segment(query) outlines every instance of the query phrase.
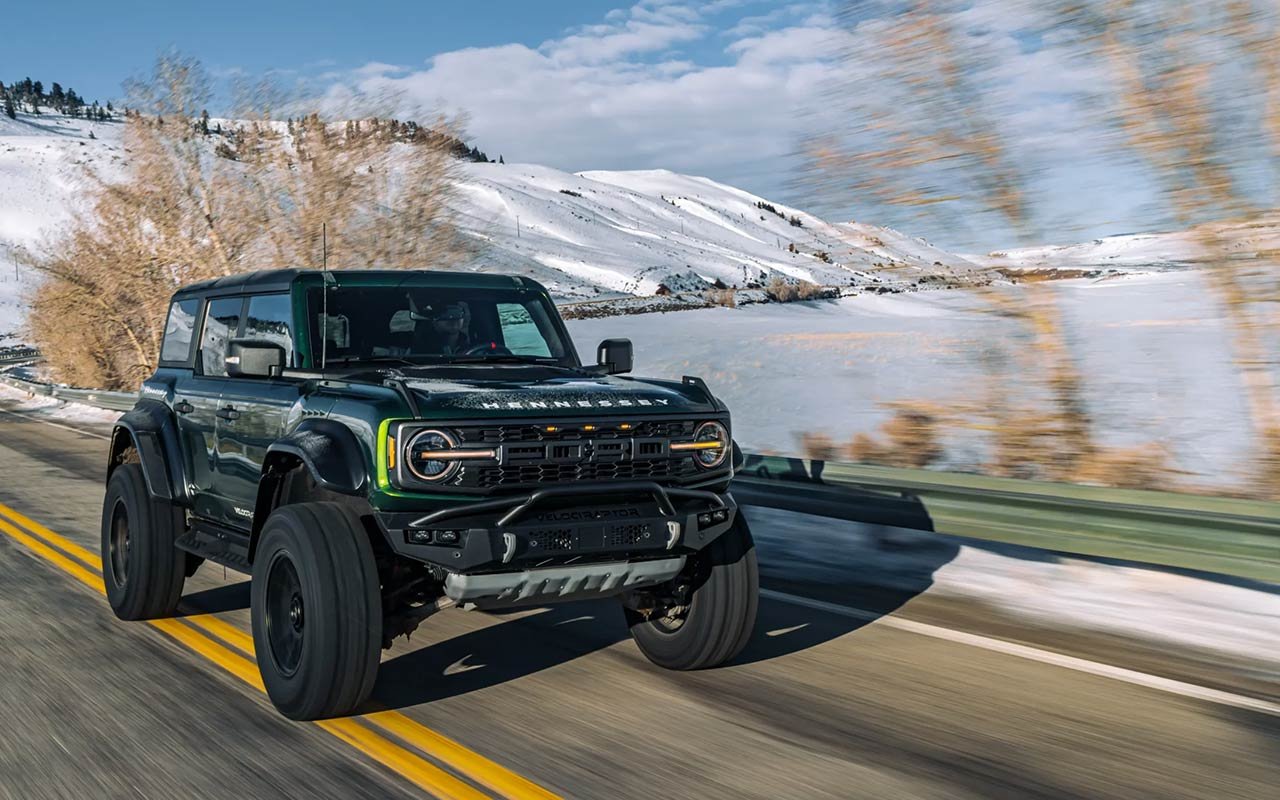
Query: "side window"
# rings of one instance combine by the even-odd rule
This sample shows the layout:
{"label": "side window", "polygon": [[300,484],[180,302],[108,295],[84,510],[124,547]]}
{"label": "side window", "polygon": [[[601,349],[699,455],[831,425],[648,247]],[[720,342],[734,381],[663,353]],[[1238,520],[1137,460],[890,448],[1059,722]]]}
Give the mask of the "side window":
{"label": "side window", "polygon": [[235,337],[238,329],[243,301],[241,297],[215,299],[209,302],[200,347],[200,356],[203,374],[207,376],[221,377],[226,375],[225,361],[229,340]]}
{"label": "side window", "polygon": [[291,297],[287,294],[253,295],[249,301],[243,336],[244,338],[270,342],[280,345],[285,350],[286,366],[294,366],[294,346]]}
{"label": "side window", "polygon": [[524,305],[513,303],[497,303],[498,318],[502,329],[502,335],[505,345],[513,354],[540,357],[551,357],[547,343],[529,311]]}
{"label": "side window", "polygon": [[196,316],[200,302],[197,298],[172,303],[167,318],[160,358],[161,362],[186,362],[190,355]]}

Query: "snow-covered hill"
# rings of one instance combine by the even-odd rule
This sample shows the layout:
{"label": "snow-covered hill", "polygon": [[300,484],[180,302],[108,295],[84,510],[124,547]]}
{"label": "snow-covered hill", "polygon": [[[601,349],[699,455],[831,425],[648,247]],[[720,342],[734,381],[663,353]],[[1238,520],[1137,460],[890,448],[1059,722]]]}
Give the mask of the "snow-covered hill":
{"label": "snow-covered hill", "polygon": [[[462,164],[457,206],[463,231],[478,243],[478,269],[524,273],[544,282],[560,298],[571,300],[653,295],[661,288],[695,293],[715,284],[744,287],[764,285],[777,276],[832,286],[912,284],[925,275],[961,275],[978,269],[972,262],[892,230],[863,224],[832,224],[810,214],[705,178],[662,171],[569,173],[535,164]],[[48,113],[37,116],[19,114],[17,121],[0,117],[0,334],[20,324],[22,290],[35,278],[15,270],[23,248],[35,248],[67,221],[84,194],[86,165],[109,180],[127,165],[120,122],[97,123]]]}
{"label": "snow-covered hill", "polygon": [[884,278],[873,274],[887,267],[901,268],[898,279],[911,279],[924,274],[973,272],[971,262],[889,229],[853,224],[831,224],[815,216],[711,180],[662,170],[621,172],[592,171],[573,174],[530,164],[465,164],[459,207],[466,231],[490,244],[482,259],[496,269],[526,272],[547,284],[558,295],[568,298],[619,295],[653,295],[662,285],[674,291],[701,290],[714,283],[740,287],[765,284],[776,275],[832,286],[854,286]]}
{"label": "snow-covered hill", "polygon": [[85,196],[85,168],[90,167],[107,178],[119,173],[125,156],[121,142],[122,123],[95,122],[49,113],[36,116],[20,113],[15,121],[0,114],[0,335],[7,333],[19,324],[23,315],[21,303],[22,294],[35,278],[20,263],[25,251],[39,246],[45,236],[67,222]]}
{"label": "snow-covered hill", "polygon": [[1232,221],[1207,224],[1186,231],[1117,235],[1071,245],[1034,247],[1000,251],[981,256],[967,255],[968,260],[988,267],[1022,271],[1039,270],[1112,270],[1130,272],[1159,271],[1203,265],[1207,261],[1206,252],[1226,252],[1233,255],[1255,256],[1261,253],[1273,253],[1280,249],[1280,219],[1272,215],[1264,215],[1245,221]]}

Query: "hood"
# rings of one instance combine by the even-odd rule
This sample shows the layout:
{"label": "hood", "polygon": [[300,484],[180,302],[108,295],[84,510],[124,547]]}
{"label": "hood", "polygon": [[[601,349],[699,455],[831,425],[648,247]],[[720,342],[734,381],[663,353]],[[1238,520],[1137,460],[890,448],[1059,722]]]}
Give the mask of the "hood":
{"label": "hood", "polygon": [[417,377],[405,379],[405,386],[415,394],[422,411],[452,412],[480,416],[560,416],[605,415],[621,413],[712,413],[720,409],[713,397],[700,384],[645,380],[607,376],[549,376],[532,371],[529,375],[498,378],[494,376],[459,379],[455,376],[438,379]]}

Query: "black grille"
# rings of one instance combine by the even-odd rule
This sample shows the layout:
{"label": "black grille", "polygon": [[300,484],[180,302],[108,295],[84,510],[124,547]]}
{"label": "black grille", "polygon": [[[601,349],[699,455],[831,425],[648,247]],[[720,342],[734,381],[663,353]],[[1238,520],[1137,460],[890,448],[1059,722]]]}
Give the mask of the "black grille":
{"label": "black grille", "polygon": [[[631,427],[624,430],[619,422],[604,422],[597,420],[553,421],[537,424],[513,424],[466,427],[458,430],[465,444],[506,444],[528,442],[576,441],[584,438],[601,439],[657,438],[692,437],[696,421],[664,420],[639,421],[630,423]],[[594,430],[586,430],[587,425],[595,426]]]}
{"label": "black grille", "polygon": [[696,469],[691,460],[686,457],[677,459],[658,459],[635,461],[568,463],[536,463],[478,468],[476,476],[476,485],[481,488],[492,488],[517,485],[559,483],[580,480],[586,481],[633,480],[659,480],[689,474]]}
{"label": "black grille", "polygon": [[646,542],[652,537],[651,526],[647,524],[623,524],[613,526],[609,534],[608,546],[616,548],[634,545]]}
{"label": "black grille", "polygon": [[551,529],[532,532],[528,537],[529,546],[532,551],[549,553],[569,551],[575,549],[575,540],[571,529]]}

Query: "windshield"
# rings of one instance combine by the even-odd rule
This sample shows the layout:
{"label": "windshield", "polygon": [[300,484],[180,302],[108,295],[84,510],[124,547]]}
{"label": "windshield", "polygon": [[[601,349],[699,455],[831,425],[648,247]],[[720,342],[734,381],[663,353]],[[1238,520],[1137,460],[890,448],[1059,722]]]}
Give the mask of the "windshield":
{"label": "windshield", "polygon": [[576,365],[570,345],[562,337],[553,306],[541,294],[517,289],[499,289],[369,286],[329,286],[327,312],[320,287],[307,289],[307,306],[314,363],[319,366],[322,356],[328,365],[368,362],[447,363],[487,360]]}

